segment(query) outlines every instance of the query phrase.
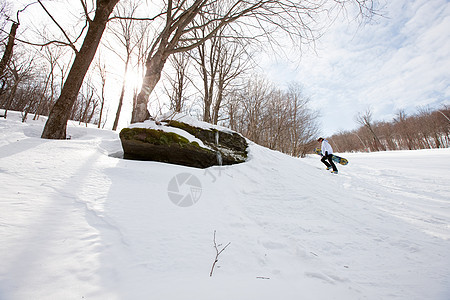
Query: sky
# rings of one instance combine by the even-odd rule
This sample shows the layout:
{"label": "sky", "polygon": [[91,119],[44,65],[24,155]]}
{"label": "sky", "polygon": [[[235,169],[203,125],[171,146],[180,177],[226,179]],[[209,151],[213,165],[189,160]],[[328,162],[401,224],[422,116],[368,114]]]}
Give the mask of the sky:
{"label": "sky", "polygon": [[270,80],[280,84],[292,81],[300,82],[304,87],[305,94],[311,98],[310,106],[320,112],[321,134],[328,136],[343,130],[351,130],[358,127],[354,116],[371,109],[375,121],[390,121],[401,108],[408,114],[414,114],[419,107],[428,106],[434,108],[450,104],[450,1],[440,0],[397,0],[388,2],[381,11],[382,16],[362,26],[355,22],[344,20],[337,20],[317,42],[315,51],[303,52],[300,63],[292,63],[287,59],[268,62],[264,67]]}

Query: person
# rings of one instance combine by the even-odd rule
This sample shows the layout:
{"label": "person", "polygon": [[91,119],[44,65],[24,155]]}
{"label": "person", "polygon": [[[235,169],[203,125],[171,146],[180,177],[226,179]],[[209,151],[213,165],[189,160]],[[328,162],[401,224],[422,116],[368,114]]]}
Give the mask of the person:
{"label": "person", "polygon": [[317,141],[322,144],[321,145],[321,149],[322,157],[321,161],[326,165],[327,170],[328,170],[332,169],[332,173],[337,174],[338,174],[338,172],[337,168],[332,159],[333,150],[331,146],[328,142],[328,141],[320,137]]}

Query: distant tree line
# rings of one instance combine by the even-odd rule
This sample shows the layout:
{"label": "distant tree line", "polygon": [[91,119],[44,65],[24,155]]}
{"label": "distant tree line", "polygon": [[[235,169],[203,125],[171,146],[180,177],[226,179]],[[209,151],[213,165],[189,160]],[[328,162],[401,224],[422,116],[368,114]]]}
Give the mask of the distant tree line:
{"label": "distant tree line", "polygon": [[361,126],[357,129],[350,131],[346,131],[340,132],[328,138],[338,152],[369,151],[402,150],[416,150],[421,149],[444,148],[450,147],[450,106],[445,105],[437,109],[425,108],[419,109],[417,113],[408,116],[404,110],[400,110],[391,121],[374,121],[372,117],[372,113],[369,109],[364,113],[359,114],[356,119]]}

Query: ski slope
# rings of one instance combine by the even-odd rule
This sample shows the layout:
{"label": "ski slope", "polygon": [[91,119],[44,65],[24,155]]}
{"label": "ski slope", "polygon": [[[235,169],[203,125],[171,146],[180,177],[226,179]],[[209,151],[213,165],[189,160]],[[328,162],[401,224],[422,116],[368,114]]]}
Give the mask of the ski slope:
{"label": "ski slope", "polygon": [[[7,120],[0,120],[0,299],[311,299],[450,299],[450,149],[341,154],[351,162],[346,166],[339,166],[339,176],[325,170],[316,154],[303,159],[290,157],[254,144],[250,145],[248,162],[238,165],[199,169],[153,162],[130,161],[118,158],[121,148],[117,133],[69,124],[68,134],[73,138],[66,141],[44,140],[39,138],[45,120],[20,122],[20,115],[10,112]],[[192,195],[193,205],[181,208],[171,201],[173,194]],[[216,253],[214,246],[214,230],[219,250],[231,243],[219,256],[213,275],[209,277]],[[183,177],[196,178],[200,186],[175,180]],[[173,191],[174,181],[180,190]]]}

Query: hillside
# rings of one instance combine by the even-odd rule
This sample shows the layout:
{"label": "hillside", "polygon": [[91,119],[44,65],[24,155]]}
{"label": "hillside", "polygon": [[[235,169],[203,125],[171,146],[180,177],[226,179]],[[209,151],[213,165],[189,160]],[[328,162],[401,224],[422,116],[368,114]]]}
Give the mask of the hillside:
{"label": "hillside", "polygon": [[[116,132],[70,125],[68,130],[71,140],[61,141],[39,139],[44,121],[21,123],[17,114],[0,120],[0,299],[394,299],[450,299],[450,172],[450,149],[342,154],[351,162],[346,166],[339,166],[339,175],[329,174],[314,154],[302,159],[287,156],[250,143],[248,162],[239,165],[198,169],[152,162],[129,161],[118,158],[121,148]],[[192,195],[193,205],[181,208],[173,203],[174,195]],[[231,243],[220,255],[213,276],[209,276],[216,253],[214,246],[214,230],[219,249]]]}

